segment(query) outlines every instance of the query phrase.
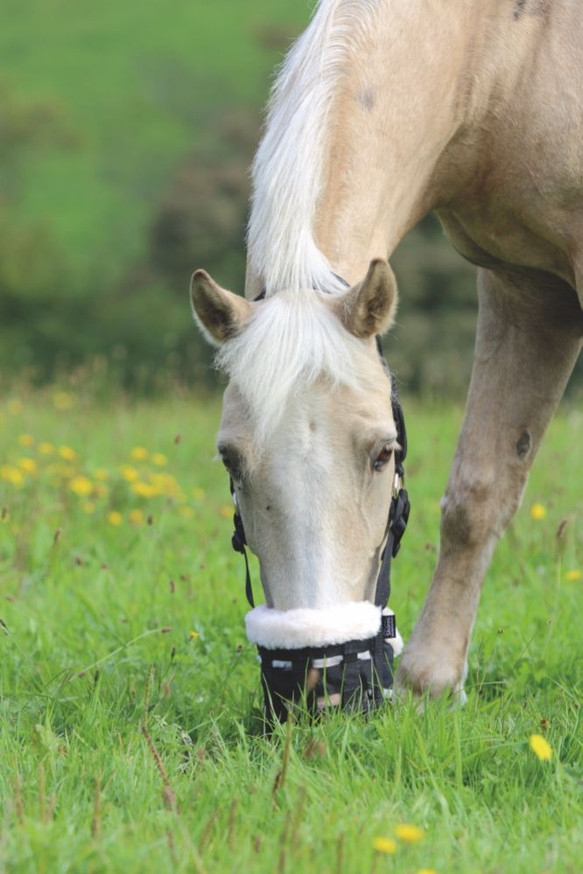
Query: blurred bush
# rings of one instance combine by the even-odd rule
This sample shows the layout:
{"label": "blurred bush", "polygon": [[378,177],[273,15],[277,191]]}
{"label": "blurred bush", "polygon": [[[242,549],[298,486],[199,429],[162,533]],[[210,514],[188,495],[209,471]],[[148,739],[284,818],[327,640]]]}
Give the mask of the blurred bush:
{"label": "blurred bush", "polygon": [[[204,134],[195,150],[180,162],[162,193],[151,203],[149,219],[145,223],[143,252],[114,282],[97,273],[82,284],[71,272],[69,258],[54,238],[50,225],[23,219],[18,209],[27,157],[32,151],[82,148],[82,139],[71,130],[62,107],[51,100],[25,100],[5,83],[0,83],[0,182],[0,366],[3,375],[16,374],[38,383],[58,376],[91,373],[91,378],[139,391],[166,390],[171,383],[210,389],[216,385],[210,351],[192,323],[187,290],[192,270],[204,266],[224,287],[243,292],[245,267],[244,239],[250,186],[249,168],[262,124],[258,111],[241,105],[206,118]],[[402,387],[409,392],[462,398],[468,386],[477,312],[474,268],[462,260],[445,240],[437,220],[431,215],[409,234],[391,258],[401,291],[397,323],[385,344],[388,360]],[[261,32],[261,39],[277,40],[278,34]]]}

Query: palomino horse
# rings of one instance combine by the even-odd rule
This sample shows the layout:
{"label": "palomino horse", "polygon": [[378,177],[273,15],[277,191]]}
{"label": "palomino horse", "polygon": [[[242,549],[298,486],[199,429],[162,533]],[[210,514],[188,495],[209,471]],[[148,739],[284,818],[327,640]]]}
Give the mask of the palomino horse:
{"label": "palomino horse", "polygon": [[483,580],[495,546],[520,502],[533,458],[581,349],[583,325],[583,5],[570,0],[321,0],[311,23],[289,53],[274,88],[265,134],[255,160],[245,299],[221,289],[201,270],[192,279],[194,314],[209,338],[221,347],[218,361],[229,377],[217,446],[231,475],[250,546],[258,554],[267,606],[249,614],[248,633],[264,646],[305,646],[317,638],[366,636],[379,620],[371,614],[374,586],[387,528],[397,431],[387,398],[389,383],[373,339],[390,326],[398,295],[387,258],[412,225],[434,209],[455,248],[478,267],[479,314],[475,355],[466,413],[442,507],[440,555],[426,603],[400,660],[397,683],[420,693],[463,692],[468,647]]}

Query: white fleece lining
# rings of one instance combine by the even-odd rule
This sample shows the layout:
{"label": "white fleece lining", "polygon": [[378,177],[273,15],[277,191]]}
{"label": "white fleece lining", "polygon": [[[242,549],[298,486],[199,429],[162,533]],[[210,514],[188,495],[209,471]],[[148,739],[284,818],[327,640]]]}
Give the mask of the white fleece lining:
{"label": "white fleece lining", "polygon": [[[261,605],[248,612],[245,618],[247,636],[250,642],[269,649],[297,649],[309,646],[319,646],[339,644],[352,640],[368,639],[375,636],[380,628],[381,612],[379,607],[367,601],[349,603],[325,609],[302,608],[280,611]],[[390,640],[396,653],[402,648],[402,639],[398,633],[396,640]]]}

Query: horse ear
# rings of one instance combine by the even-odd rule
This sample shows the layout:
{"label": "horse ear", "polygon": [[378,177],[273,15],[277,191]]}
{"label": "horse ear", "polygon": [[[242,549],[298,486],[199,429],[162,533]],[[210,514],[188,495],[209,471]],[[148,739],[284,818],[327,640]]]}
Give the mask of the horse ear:
{"label": "horse ear", "polygon": [[190,289],[191,302],[194,317],[203,333],[212,344],[219,345],[237,333],[251,313],[251,304],[245,299],[222,288],[203,270],[197,270],[192,277]]}
{"label": "horse ear", "polygon": [[353,286],[339,299],[338,314],[345,327],[355,336],[365,339],[377,334],[384,334],[393,323],[398,297],[396,281],[392,270],[387,261],[383,259],[376,259],[371,262],[366,276],[363,281]]}

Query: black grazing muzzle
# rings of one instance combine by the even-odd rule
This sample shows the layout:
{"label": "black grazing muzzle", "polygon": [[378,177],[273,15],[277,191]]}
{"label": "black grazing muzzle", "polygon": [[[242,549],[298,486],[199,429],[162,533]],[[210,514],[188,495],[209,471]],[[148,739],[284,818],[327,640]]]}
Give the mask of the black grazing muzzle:
{"label": "black grazing muzzle", "polygon": [[[376,585],[375,604],[379,609],[380,627],[373,636],[344,642],[297,648],[274,648],[258,645],[262,687],[264,692],[266,721],[271,726],[275,720],[285,721],[290,705],[297,705],[312,715],[331,705],[366,712],[377,707],[391,695],[393,683],[394,642],[397,636],[395,615],[387,609],[390,592],[391,561],[397,554],[410,512],[408,494],[403,485],[407,440],[403,413],[392,378],[391,404],[400,448],[395,453],[395,478],[387,528],[387,537]],[[246,549],[246,537],[241,517],[236,506],[234,518],[235,530],[232,539],[232,548],[244,555],[246,570],[246,596],[251,607],[255,608]],[[379,337],[377,338],[379,353],[386,368]],[[231,482],[231,492],[234,498],[234,490]]]}

